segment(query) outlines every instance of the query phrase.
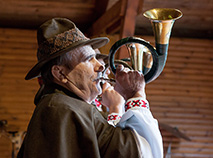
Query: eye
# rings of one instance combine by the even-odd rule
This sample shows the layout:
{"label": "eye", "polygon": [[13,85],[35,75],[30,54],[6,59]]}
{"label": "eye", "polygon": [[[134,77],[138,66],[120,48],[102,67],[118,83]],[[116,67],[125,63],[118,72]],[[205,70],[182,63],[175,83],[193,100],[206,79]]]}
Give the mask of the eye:
{"label": "eye", "polygon": [[91,55],[87,57],[86,60],[86,61],[90,61],[96,58],[95,57],[94,55]]}

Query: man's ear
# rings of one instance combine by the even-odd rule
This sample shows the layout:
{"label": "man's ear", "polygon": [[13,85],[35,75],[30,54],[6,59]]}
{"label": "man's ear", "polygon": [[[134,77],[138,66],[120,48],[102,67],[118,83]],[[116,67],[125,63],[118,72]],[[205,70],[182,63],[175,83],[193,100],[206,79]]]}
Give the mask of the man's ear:
{"label": "man's ear", "polygon": [[52,74],[54,78],[57,82],[67,83],[68,80],[67,79],[63,72],[64,72],[64,68],[65,70],[64,66],[54,65],[53,65],[51,69]]}

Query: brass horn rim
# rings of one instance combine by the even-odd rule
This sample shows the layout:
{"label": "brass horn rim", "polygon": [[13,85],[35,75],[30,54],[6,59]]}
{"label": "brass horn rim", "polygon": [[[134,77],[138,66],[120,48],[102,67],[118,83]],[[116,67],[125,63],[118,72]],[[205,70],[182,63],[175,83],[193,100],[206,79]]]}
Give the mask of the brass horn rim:
{"label": "brass horn rim", "polygon": [[173,8],[153,8],[155,9],[151,9],[144,12],[143,15],[147,18],[152,21],[156,21],[156,22],[160,21],[164,22],[162,21],[167,21],[176,20],[182,17],[183,15],[181,11],[177,9]]}

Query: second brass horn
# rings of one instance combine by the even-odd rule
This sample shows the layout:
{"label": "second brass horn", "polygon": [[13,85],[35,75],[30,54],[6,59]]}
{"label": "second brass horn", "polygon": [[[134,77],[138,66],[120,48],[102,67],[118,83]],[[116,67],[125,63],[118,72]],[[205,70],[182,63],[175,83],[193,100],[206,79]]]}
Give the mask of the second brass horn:
{"label": "second brass horn", "polygon": [[[153,62],[152,66],[148,73],[144,75],[144,76],[146,83],[148,83],[154,80],[160,75],[164,68],[167,58],[169,41],[172,28],[175,20],[179,19],[182,15],[181,11],[177,9],[163,8],[157,8],[146,11],[143,15],[150,20],[152,25],[155,38],[155,48],[143,39],[135,37],[130,37],[124,38],[116,42],[111,48],[109,54],[109,64],[111,69],[114,74],[116,73],[116,68],[114,62],[114,57],[117,50],[123,45],[128,45],[136,43],[144,45],[149,51],[152,54]],[[138,57],[136,61],[131,59],[133,65],[136,65],[140,57]],[[140,53],[136,53],[137,55]],[[134,48],[133,51],[135,51]],[[134,53],[136,52],[131,52]]]}

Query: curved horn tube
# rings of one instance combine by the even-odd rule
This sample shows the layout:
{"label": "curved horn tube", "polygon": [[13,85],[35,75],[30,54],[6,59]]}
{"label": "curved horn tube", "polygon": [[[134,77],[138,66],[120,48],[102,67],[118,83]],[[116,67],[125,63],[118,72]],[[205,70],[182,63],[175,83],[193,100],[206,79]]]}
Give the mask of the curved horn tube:
{"label": "curved horn tube", "polygon": [[160,75],[164,68],[167,58],[169,41],[172,28],[175,20],[180,18],[182,15],[181,11],[177,10],[178,9],[162,8],[157,8],[146,11],[143,15],[146,17],[151,21],[155,37],[155,42],[156,49],[153,48],[149,43],[144,40],[140,38],[134,37],[130,37],[124,38],[116,42],[111,48],[109,54],[109,64],[111,69],[114,74],[116,73],[116,68],[114,62],[114,56],[117,50],[124,44],[137,43],[141,44],[147,47],[147,49],[151,52],[153,59],[153,63],[151,68],[148,73],[144,75],[144,76],[146,83],[148,83],[154,80]]}

